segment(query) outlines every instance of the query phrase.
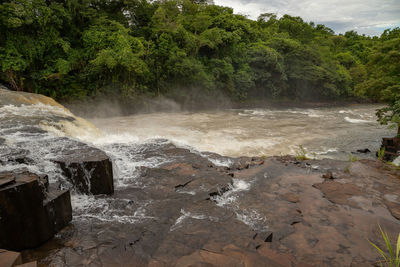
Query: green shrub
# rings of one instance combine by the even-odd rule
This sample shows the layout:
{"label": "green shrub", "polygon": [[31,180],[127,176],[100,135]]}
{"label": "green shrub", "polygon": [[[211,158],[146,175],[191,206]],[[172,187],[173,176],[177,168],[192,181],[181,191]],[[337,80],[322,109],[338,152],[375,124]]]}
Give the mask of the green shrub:
{"label": "green shrub", "polygon": [[299,149],[296,152],[296,159],[299,160],[308,160],[311,159],[306,156],[307,152],[303,146],[301,145],[299,145]]}

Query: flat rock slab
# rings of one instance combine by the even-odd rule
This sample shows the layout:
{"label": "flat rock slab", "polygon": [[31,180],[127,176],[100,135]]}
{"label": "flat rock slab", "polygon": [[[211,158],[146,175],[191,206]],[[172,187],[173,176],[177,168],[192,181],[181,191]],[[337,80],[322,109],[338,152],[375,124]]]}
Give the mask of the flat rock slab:
{"label": "flat rock slab", "polygon": [[333,181],[324,181],[324,182],[312,185],[323,192],[325,197],[329,200],[334,203],[343,205],[345,204],[350,206],[357,205],[356,201],[349,200],[354,197],[363,195],[362,188],[350,183],[341,183]]}
{"label": "flat rock slab", "polygon": [[30,173],[0,173],[0,180],[12,178],[12,183],[8,183],[0,187],[0,247],[12,250],[20,250],[35,247],[50,239],[52,237],[72,220],[72,212],[71,208],[70,195],[68,190],[60,190],[53,188],[49,191],[47,177],[43,177]]}
{"label": "flat rock slab", "polygon": [[0,188],[4,187],[10,184],[15,183],[15,177],[11,174],[7,175],[4,175],[0,177]]}
{"label": "flat rock slab", "polygon": [[117,189],[112,197],[103,196],[90,203],[99,207],[77,213],[73,225],[64,229],[57,237],[40,248],[23,253],[28,260],[39,260],[40,264],[63,266],[80,266],[85,265],[102,266],[373,266],[379,259],[379,253],[369,244],[368,239],[380,246],[384,247],[378,224],[388,233],[392,241],[396,240],[400,227],[400,221],[397,216],[400,199],[400,172],[381,162],[365,160],[354,162],[328,160],[312,161],[298,161],[292,157],[250,158],[231,159],[233,163],[230,167],[215,166],[205,157],[171,145],[160,147],[158,153],[169,157],[170,161],[156,168],[144,168],[140,169],[133,185]]}

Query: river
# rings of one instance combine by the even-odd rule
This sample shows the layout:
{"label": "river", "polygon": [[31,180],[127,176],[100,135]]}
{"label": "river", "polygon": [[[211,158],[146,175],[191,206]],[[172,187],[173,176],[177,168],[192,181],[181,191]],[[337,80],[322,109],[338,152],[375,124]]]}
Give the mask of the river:
{"label": "river", "polygon": [[[86,140],[99,144],[110,143],[141,143],[160,138],[169,140],[179,146],[190,147],[198,151],[208,151],[231,157],[246,156],[269,156],[290,154],[294,155],[300,151],[299,145],[303,147],[310,158],[330,158],[347,160],[351,152],[367,148],[373,152],[377,151],[382,137],[394,135],[395,131],[380,125],[376,122],[375,110],[381,106],[374,105],[352,105],[352,106],[328,108],[295,108],[273,109],[267,108],[261,109],[237,109],[217,111],[201,112],[157,113],[90,120],[107,136],[94,140],[90,138]],[[374,157],[374,152],[366,155],[358,155],[362,157]]]}
{"label": "river", "polygon": [[[233,161],[232,157],[251,156],[296,155],[302,147],[309,158],[327,158],[349,160],[349,154],[361,158],[374,158],[382,137],[395,135],[395,131],[376,122],[375,111],[379,105],[353,105],[342,107],[308,108],[278,108],[234,109],[213,111],[140,114],[120,117],[83,119],[75,117],[70,111],[53,103],[35,102],[24,100],[23,104],[11,102],[0,106],[0,156],[21,153],[28,157],[30,161],[18,162],[5,162],[0,166],[3,171],[29,171],[40,174],[47,174],[51,183],[59,183],[66,188],[71,186],[65,179],[62,171],[51,159],[66,148],[74,145],[74,139],[98,148],[106,152],[113,161],[115,192],[114,196],[98,196],[82,195],[72,190],[73,221],[71,226],[55,238],[56,245],[48,245],[31,254],[32,259],[40,259],[42,264],[64,265],[69,266],[74,258],[92,257],[84,253],[74,256],[70,246],[72,241],[101,250],[102,244],[114,244],[120,242],[117,235],[142,231],[140,235],[153,231],[167,239],[181,240],[182,236],[176,236],[187,220],[209,220],[216,223],[223,220],[220,208],[255,231],[263,232],[268,226],[268,213],[260,209],[264,204],[252,207],[256,200],[250,202],[246,194],[257,182],[233,179],[227,193],[214,200],[216,205],[192,211],[190,206],[183,208],[186,204],[210,189],[200,185],[188,191],[174,189],[174,195],[163,190],[162,181],[151,180],[146,172],[166,164],[182,164],[182,157],[194,155],[210,161],[216,166],[229,167]],[[142,249],[148,251],[138,258],[147,258],[156,249],[143,242]],[[169,153],[174,147],[190,149],[191,154]],[[370,149],[370,153],[351,153],[364,148]],[[155,235],[147,241],[152,245],[159,238]],[[161,180],[169,175],[160,173]],[[212,175],[203,181],[212,181]],[[113,246],[103,245],[112,251]],[[127,245],[121,243],[121,251]]]}

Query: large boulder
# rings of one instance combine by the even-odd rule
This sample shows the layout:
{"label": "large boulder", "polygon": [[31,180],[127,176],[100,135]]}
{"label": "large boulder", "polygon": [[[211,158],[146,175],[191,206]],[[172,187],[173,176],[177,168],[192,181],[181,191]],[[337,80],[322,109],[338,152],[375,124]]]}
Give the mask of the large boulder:
{"label": "large boulder", "polygon": [[77,191],[83,193],[90,193],[94,195],[103,194],[112,194],[114,191],[112,162],[106,153],[98,149],[76,141],[69,141],[75,144],[61,152],[54,160],[54,161],[58,163],[66,176],[74,186]]}
{"label": "large boulder", "polygon": [[72,211],[70,198],[70,194],[68,190],[59,190],[48,185],[48,181],[46,176],[40,176],[30,173],[0,173],[0,248],[15,250],[19,250],[36,247],[53,237],[56,233],[68,224],[72,219]]}

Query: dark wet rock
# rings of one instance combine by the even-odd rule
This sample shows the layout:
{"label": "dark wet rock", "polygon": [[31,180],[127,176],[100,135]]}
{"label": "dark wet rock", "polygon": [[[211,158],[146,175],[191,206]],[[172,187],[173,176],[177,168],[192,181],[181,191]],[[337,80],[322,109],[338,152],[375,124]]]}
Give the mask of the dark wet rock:
{"label": "dark wet rock", "polygon": [[[400,201],[400,171],[393,169],[387,169],[382,162],[363,160],[352,163],[333,160],[310,160],[297,164],[293,157],[271,157],[251,166],[252,158],[232,160],[233,164],[228,169],[213,165],[205,158],[188,150],[166,145],[157,151],[151,150],[148,155],[167,155],[170,161],[156,168],[143,168],[138,170],[140,186],[118,188],[112,197],[100,196],[100,200],[109,202],[109,206],[116,209],[121,220],[107,221],[89,217],[75,220],[73,225],[64,229],[53,242],[58,242],[57,250],[46,247],[24,254],[31,260],[39,259],[42,264],[62,266],[99,265],[130,266],[358,266],[368,266],[374,264],[379,256],[376,251],[365,239],[383,245],[379,231],[378,223],[385,229],[393,240],[397,237],[400,221],[397,217],[397,205]],[[139,210],[143,213],[143,217],[127,222],[125,219]],[[335,180],[321,177],[329,172],[334,173]],[[309,166],[320,166],[316,170]],[[105,211],[100,207],[99,213]]]}
{"label": "dark wet rock", "polygon": [[366,154],[364,153],[370,153],[371,151],[367,148],[363,149],[359,149],[355,152],[360,153]]}
{"label": "dark wet rock", "polygon": [[102,151],[98,149],[76,141],[70,141],[70,146],[58,154],[60,155],[53,160],[58,163],[68,179],[71,181],[77,191],[84,193],[90,193],[95,195],[102,194],[112,194],[114,191],[112,163],[109,157]]}
{"label": "dark wet rock", "polygon": [[232,165],[231,168],[233,170],[240,170],[247,169],[254,166],[261,165],[265,162],[264,161],[262,158],[258,157],[241,157],[237,159],[236,159]]}
{"label": "dark wet rock", "polygon": [[[48,151],[53,155],[50,160],[59,164],[66,177],[77,191],[83,193],[90,193],[95,195],[100,194],[112,194],[114,190],[112,163],[109,157],[103,151],[72,139],[55,137],[51,142],[60,143],[59,147],[54,147],[53,151]],[[17,165],[18,164],[33,165],[37,164],[31,159],[30,151],[21,148],[9,145],[4,139],[0,139],[0,165],[11,164]]]}
{"label": "dark wet rock", "polygon": [[335,179],[335,178],[332,172],[330,171],[329,171],[321,176],[326,179],[331,179],[331,180]]}
{"label": "dark wet rock", "polygon": [[40,176],[30,173],[23,173],[19,174],[13,173],[0,173],[0,181],[7,181],[1,183],[0,192],[0,247],[13,250],[18,250],[35,247],[50,239],[60,230],[72,220],[72,214],[69,191],[63,190],[59,190],[52,188],[48,189],[48,181],[46,176]]}

